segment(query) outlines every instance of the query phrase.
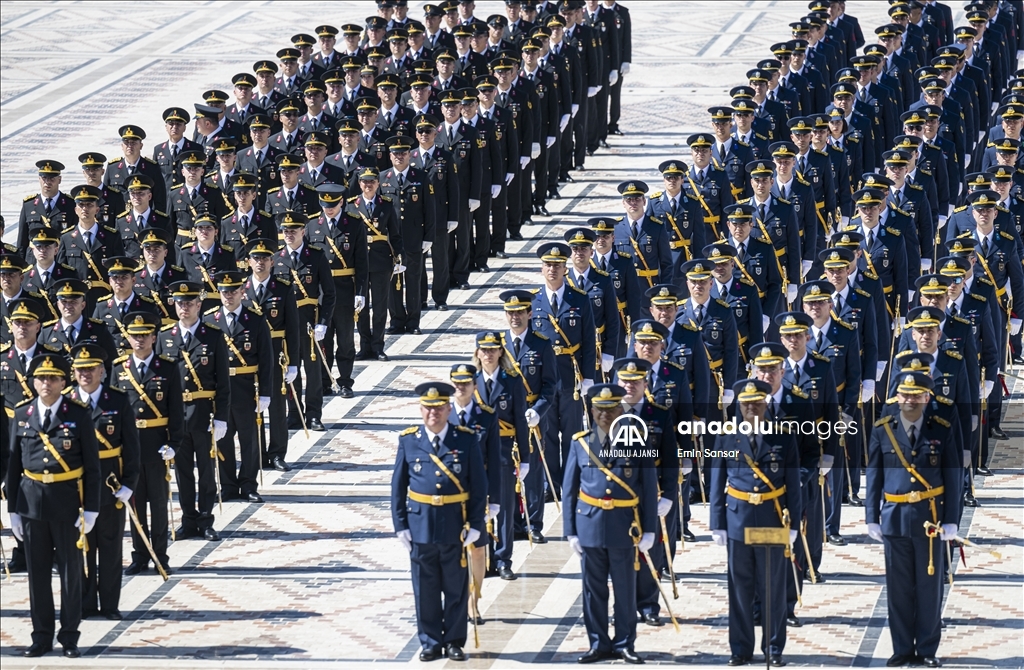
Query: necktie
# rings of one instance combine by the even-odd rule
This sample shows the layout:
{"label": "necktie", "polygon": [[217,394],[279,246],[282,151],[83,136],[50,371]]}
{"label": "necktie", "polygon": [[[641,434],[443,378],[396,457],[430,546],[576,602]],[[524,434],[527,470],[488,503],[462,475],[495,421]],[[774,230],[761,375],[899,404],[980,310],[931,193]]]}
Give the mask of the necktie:
{"label": "necktie", "polygon": [[45,286],[49,278],[49,274],[51,274],[47,271],[43,271],[40,276],[43,286]]}
{"label": "necktie", "polygon": [[134,175],[136,171],[136,165],[132,165],[128,167],[129,175],[130,176]]}
{"label": "necktie", "polygon": [[287,198],[288,208],[291,209],[294,203],[294,191],[289,191],[287,194]]}
{"label": "necktie", "polygon": [[698,183],[703,186],[704,183],[706,178],[706,170],[702,169],[698,172]]}
{"label": "necktie", "polygon": [[54,201],[51,197],[46,200],[45,210],[48,216],[52,213]]}
{"label": "necktie", "polygon": [[485,387],[488,399],[490,399],[492,394],[493,386],[493,380],[488,378],[485,382]]}
{"label": "necktie", "polygon": [[312,169],[310,173],[311,178],[313,182],[317,181],[319,177],[319,171],[315,169]]}
{"label": "necktie", "polygon": [[788,200],[788,195],[789,187],[787,186],[781,186],[780,189],[780,195],[782,199],[787,200]]}
{"label": "necktie", "polygon": [[227,313],[227,323],[229,329],[233,329],[235,323],[236,315],[232,312]]}
{"label": "necktie", "polygon": [[190,198],[190,199],[195,200],[197,197],[197,193],[198,189],[199,188],[195,187],[191,189]]}
{"label": "necktie", "polygon": [[671,198],[671,212],[674,219],[677,216],[678,206],[678,198]]}
{"label": "necktie", "polygon": [[634,239],[638,239],[640,234],[640,227],[638,221],[634,221],[631,226],[632,233]]}
{"label": "necktie", "polygon": [[298,251],[296,250],[291,252],[291,257],[293,266],[297,266],[299,262],[298,255]]}
{"label": "necktie", "polygon": [[433,439],[433,448],[436,453],[439,449],[440,441],[440,437],[436,435]]}
{"label": "necktie", "polygon": [[144,215],[140,215],[138,218],[138,227],[140,230],[145,228],[146,224],[146,220]]}
{"label": "necktie", "polygon": [[502,107],[506,107],[507,105],[508,97],[507,93],[503,92],[499,95],[499,102]]}
{"label": "necktie", "polygon": [[696,316],[697,324],[699,325],[702,323],[704,315],[704,309],[703,305],[698,304],[696,307]]}
{"label": "necktie", "polygon": [[763,203],[757,206],[758,212],[758,216],[759,222],[763,223],[766,217],[766,205]]}
{"label": "necktie", "polygon": [[908,431],[908,436],[911,446],[915,445],[917,433],[917,428],[911,424]]}
{"label": "necktie", "polygon": [[264,153],[262,149],[256,151],[256,161],[258,164],[263,162],[263,155]]}
{"label": "necktie", "polygon": [[793,362],[792,365],[792,369],[794,377],[794,383],[799,386],[801,379],[801,374],[800,367],[797,363]]}
{"label": "necktie", "polygon": [[400,189],[404,187],[405,183],[404,177],[401,173],[398,176],[398,185]]}
{"label": "necktie", "polygon": [[146,373],[146,365],[144,362],[140,362],[138,366],[138,375],[141,380],[145,375]]}
{"label": "necktie", "polygon": [[[26,356],[23,352],[19,354],[19,359],[22,369],[25,370],[26,368]],[[518,344],[518,340],[517,338],[517,342]]]}
{"label": "necktie", "polygon": [[454,143],[454,134],[453,127],[449,125],[447,134],[449,146],[453,145]]}
{"label": "necktie", "polygon": [[893,201],[897,208],[901,207],[903,199],[901,191],[893,191]]}
{"label": "necktie", "polygon": [[956,304],[955,303],[950,306],[950,312],[951,316],[955,317],[958,316],[959,311]]}
{"label": "necktie", "polygon": [[172,163],[176,162],[179,150],[177,145],[172,145],[171,149],[172,159]]}
{"label": "necktie", "polygon": [[874,236],[873,231],[869,231],[866,240],[866,249],[870,250],[872,248],[874,240]]}
{"label": "necktie", "polygon": [[726,156],[725,147],[723,142],[718,145],[718,149],[720,158],[724,160]]}
{"label": "necktie", "polygon": [[288,136],[286,140],[286,144],[287,148],[290,152],[294,145],[294,134],[292,134]]}
{"label": "necktie", "polygon": [[817,334],[815,339],[816,343],[816,350],[820,353],[822,346],[823,340],[822,331],[819,330]]}
{"label": "necktie", "polygon": [[347,171],[351,171],[352,165],[352,156],[350,155],[345,158],[346,170]]}
{"label": "necktie", "polygon": [[84,240],[86,247],[91,247],[92,243],[92,233],[90,232],[85,232],[83,235]]}
{"label": "necktie", "polygon": [[366,203],[366,208],[368,212],[368,213],[371,217],[373,216],[374,208],[374,202],[371,200]]}
{"label": "necktie", "polygon": [[769,416],[774,417],[776,410],[776,404],[774,396],[769,397],[768,408],[768,412]]}
{"label": "necktie", "polygon": [[516,358],[518,359],[521,349],[521,337],[516,337],[513,344],[514,346],[514,353]]}
{"label": "necktie", "polygon": [[52,411],[48,407],[45,411],[42,425],[44,430],[44,431],[48,431],[51,420],[52,415]]}
{"label": "necktie", "polygon": [[727,302],[729,301],[729,295],[728,286],[724,283],[721,288],[721,299]]}
{"label": "necktie", "polygon": [[460,423],[463,427],[467,425],[467,421],[466,417],[467,411],[463,410],[459,412],[460,419]]}
{"label": "necktie", "polygon": [[66,338],[68,342],[73,344],[75,341],[77,333],[76,328],[72,325],[67,327],[65,331]]}
{"label": "necktie", "polygon": [[330,218],[328,224],[330,229],[333,231],[333,230],[337,224],[337,220],[334,218]]}
{"label": "necktie", "polygon": [[837,314],[841,314],[842,312],[843,303],[841,294],[837,292],[834,297],[835,310]]}
{"label": "necktie", "polygon": [[192,337],[190,331],[186,330],[183,335],[184,347],[188,348],[191,342]]}
{"label": "necktie", "polygon": [[202,252],[201,256],[202,260],[201,262],[205,267],[208,263],[209,259],[209,253],[207,252]]}
{"label": "necktie", "polygon": [[746,256],[746,252],[747,244],[748,243],[744,242],[739,245],[738,252],[738,258],[741,263],[745,262]]}
{"label": "necktie", "polygon": [[551,308],[551,313],[556,315],[558,311],[558,299],[556,293],[552,293],[551,298],[550,304]]}
{"label": "necktie", "polygon": [[801,156],[799,160],[798,169],[799,173],[802,174],[805,172],[806,166],[806,157]]}
{"label": "necktie", "polygon": [[248,227],[249,223],[249,218],[247,215],[243,215],[240,220],[240,225],[241,225],[243,229]]}
{"label": "necktie", "polygon": [[602,271],[607,272],[607,258],[605,257],[601,257],[600,264],[601,262],[601,267]]}
{"label": "necktie", "polygon": [[256,293],[256,297],[257,303],[262,304],[265,294],[265,288],[263,284],[260,284],[257,289]]}
{"label": "necktie", "polygon": [[982,241],[982,255],[986,257],[988,256],[990,247],[987,235]]}
{"label": "necktie", "polygon": [[391,112],[386,112],[385,115],[385,126],[390,128],[392,121],[392,116]]}
{"label": "necktie", "polygon": [[120,304],[119,309],[121,317],[121,320],[123,320],[128,310],[128,303],[129,302],[125,301]]}

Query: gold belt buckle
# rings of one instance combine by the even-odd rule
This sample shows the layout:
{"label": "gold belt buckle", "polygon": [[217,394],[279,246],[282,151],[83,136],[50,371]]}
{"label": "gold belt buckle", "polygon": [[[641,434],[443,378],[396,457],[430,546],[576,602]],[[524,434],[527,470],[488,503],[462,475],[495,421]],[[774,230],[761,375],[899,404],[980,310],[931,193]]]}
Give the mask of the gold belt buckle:
{"label": "gold belt buckle", "polygon": [[748,502],[753,505],[760,505],[763,501],[763,497],[761,493],[757,492],[752,492],[748,494]]}
{"label": "gold belt buckle", "polygon": [[916,503],[920,501],[921,497],[920,492],[916,491],[912,491],[907,494],[907,498],[908,502],[912,503]]}
{"label": "gold belt buckle", "polygon": [[136,422],[136,427],[138,428],[145,429],[147,426],[147,420],[143,419],[137,419]]}
{"label": "gold belt buckle", "polygon": [[193,399],[192,393],[188,391],[184,391],[182,396],[184,401],[187,402],[191,402]]}
{"label": "gold belt buckle", "polygon": [[55,479],[53,474],[46,473],[41,475],[41,479],[42,483],[47,484],[54,483]]}
{"label": "gold belt buckle", "polygon": [[601,508],[604,510],[610,510],[614,509],[614,499],[601,499]]}
{"label": "gold belt buckle", "polygon": [[443,506],[443,495],[432,495],[431,498],[431,506]]}
{"label": "gold belt buckle", "polygon": [[561,355],[563,350],[562,346],[555,345],[553,348],[555,355]]}

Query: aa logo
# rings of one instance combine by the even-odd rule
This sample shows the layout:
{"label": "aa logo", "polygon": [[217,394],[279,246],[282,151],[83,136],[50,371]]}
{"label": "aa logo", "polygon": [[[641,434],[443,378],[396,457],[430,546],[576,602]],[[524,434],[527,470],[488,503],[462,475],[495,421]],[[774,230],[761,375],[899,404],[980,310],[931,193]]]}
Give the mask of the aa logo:
{"label": "aa logo", "polygon": [[612,422],[609,433],[612,447],[627,448],[645,448],[648,437],[648,428],[641,418],[632,414],[622,414]]}

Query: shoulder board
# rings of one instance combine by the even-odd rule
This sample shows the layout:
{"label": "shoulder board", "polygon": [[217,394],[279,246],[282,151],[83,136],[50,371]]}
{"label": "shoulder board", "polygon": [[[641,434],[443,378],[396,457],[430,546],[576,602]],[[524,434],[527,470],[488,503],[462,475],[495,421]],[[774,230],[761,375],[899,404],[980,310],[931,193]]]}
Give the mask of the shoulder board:
{"label": "shoulder board", "polygon": [[966,325],[971,325],[971,322],[969,320],[962,317],[958,315],[952,317],[952,319],[956,322]]}
{"label": "shoulder board", "polygon": [[79,399],[72,396],[68,396],[68,400],[69,400],[76,405],[82,408],[86,408],[89,406]]}
{"label": "shoulder board", "polygon": [[693,331],[695,332],[699,330],[696,326],[694,326],[687,322],[688,323],[683,323],[677,322],[677,325],[681,325],[684,328],[688,330]]}
{"label": "shoulder board", "polygon": [[25,196],[23,199],[24,202],[28,202],[36,198],[38,194],[33,194],[31,195]]}
{"label": "shoulder board", "polygon": [[601,276],[609,276],[609,273],[600,269],[599,267],[591,267],[590,270]]}
{"label": "shoulder board", "polygon": [[583,295],[588,295],[588,293],[574,286],[569,287],[577,293]]}
{"label": "shoulder board", "polygon": [[302,185],[305,189],[316,192],[314,191],[317,189],[313,186],[307,183],[303,182]]}
{"label": "shoulder board", "polygon": [[380,196],[382,199],[383,200],[387,202],[391,202],[392,200],[390,196],[382,195],[381,196]]}
{"label": "shoulder board", "polygon": [[475,431],[471,428],[465,426],[457,425],[456,428],[459,431],[471,434],[475,434]]}
{"label": "shoulder board", "polygon": [[141,157],[146,161],[152,164],[157,165],[156,161],[152,159],[153,158],[146,156]]}
{"label": "shoulder board", "polygon": [[62,229],[61,233],[62,235],[67,234],[75,230],[77,226],[76,225],[72,225]]}
{"label": "shoulder board", "polygon": [[997,204],[996,207],[997,211],[1004,212],[1009,212],[1009,209],[1000,204]]}
{"label": "shoulder board", "polygon": [[[891,234],[897,237],[901,235],[901,232],[897,229],[888,226],[884,229]],[[900,211],[902,210],[898,210],[896,211]]]}
{"label": "shoulder board", "polygon": [[672,366],[680,370],[681,370],[685,371],[686,367],[682,365],[675,361],[671,360],[667,360],[666,362],[671,366]]}
{"label": "shoulder board", "polygon": [[960,212],[965,210],[969,207],[967,205],[963,205],[954,209],[954,213]]}
{"label": "shoulder board", "polygon": [[120,388],[112,386],[107,385],[103,387],[105,390],[109,390],[118,394],[127,395],[126,391]]}
{"label": "shoulder board", "polygon": [[873,272],[869,270],[865,270],[862,272],[866,278],[873,280],[878,280],[878,275]]}
{"label": "shoulder board", "polygon": [[918,184],[909,184],[908,186],[913,189],[923,191],[923,187]]}
{"label": "shoulder board", "polygon": [[617,251],[618,256],[623,257],[621,258],[631,259],[633,255],[629,252]]}
{"label": "shoulder board", "polygon": [[113,185],[107,185],[106,189],[114,193],[122,193],[123,191],[120,187]]}
{"label": "shoulder board", "polygon": [[510,369],[512,370],[505,370],[504,372],[508,377],[513,378],[519,378],[519,373],[514,369]]}
{"label": "shoulder board", "polygon": [[939,402],[946,405],[953,406],[953,400],[944,396],[938,395],[934,395],[935,399]]}
{"label": "shoulder board", "polygon": [[114,297],[112,293],[111,294],[107,294],[99,297],[97,298],[97,302],[105,301],[110,299]]}
{"label": "shoulder board", "polygon": [[116,158],[109,160],[108,161],[108,165],[115,164],[123,160],[123,156],[122,158]]}
{"label": "shoulder board", "polygon": [[768,139],[767,137],[759,133],[755,133],[755,137],[762,140],[767,141]]}
{"label": "shoulder board", "polygon": [[947,349],[944,353],[952,358],[958,360],[962,360],[963,358],[959,352],[952,349]]}
{"label": "shoulder board", "polygon": [[815,150],[812,146],[812,150],[816,153],[820,155],[827,156],[827,154],[825,151],[816,149]]}
{"label": "shoulder board", "polygon": [[204,315],[207,315],[216,313],[220,308],[221,307],[213,307],[205,312],[204,311]]}
{"label": "shoulder board", "polygon": [[233,252],[234,250],[233,246],[225,244],[222,244],[221,246],[223,250],[230,252]]}
{"label": "shoulder board", "polygon": [[621,216],[618,217],[615,217],[615,221],[620,222],[625,218]]}
{"label": "shoulder board", "polygon": [[162,332],[173,328],[177,325],[177,322],[172,322],[161,327],[160,331]]}
{"label": "shoulder board", "polygon": [[810,396],[805,392],[798,386],[795,385],[790,388],[790,392],[795,396],[802,399],[806,399]]}
{"label": "shoulder board", "polygon": [[184,184],[182,183],[175,183],[171,185],[171,189],[174,190],[178,189],[184,186]]}
{"label": "shoulder board", "polygon": [[854,289],[855,293],[870,298],[871,296],[869,293],[858,287]]}
{"label": "shoulder board", "polygon": [[127,361],[130,355],[126,354],[122,356],[115,359],[112,363],[113,364],[118,364]]}
{"label": "shoulder board", "polygon": [[5,352],[12,346],[12,342],[5,342],[7,343],[0,344],[0,352]]}
{"label": "shoulder board", "polygon": [[36,398],[27,398],[16,404],[16,407],[20,407],[30,403]]}
{"label": "shoulder board", "polygon": [[856,326],[852,325],[851,324],[840,319],[836,320],[836,322],[843,327],[851,331],[856,329]]}
{"label": "shoulder board", "polygon": [[819,361],[824,362],[830,362],[829,358],[815,351],[811,351],[810,353],[813,358]]}
{"label": "shoulder board", "polygon": [[659,225],[663,225],[663,221],[660,219],[654,216],[649,216],[648,218],[653,222],[659,224]]}
{"label": "shoulder board", "polygon": [[789,200],[780,197],[775,199],[777,200],[777,201],[783,204],[787,205],[791,204]]}
{"label": "shoulder board", "polygon": [[922,174],[929,176],[932,176],[932,172],[929,170],[925,168],[918,168],[918,171]]}
{"label": "shoulder board", "polygon": [[584,430],[579,432],[578,432],[573,435],[573,440],[585,437],[585,436],[589,435],[590,431],[591,430]]}
{"label": "shoulder board", "polygon": [[984,277],[980,276],[975,276],[975,280],[988,285],[990,286],[994,286],[994,285],[991,281]]}
{"label": "shoulder board", "polygon": [[116,227],[103,226],[104,230],[106,230],[109,232],[114,233],[118,233],[118,231]]}
{"label": "shoulder board", "polygon": [[262,216],[270,218],[273,215],[269,214],[271,213],[264,210],[259,210],[259,214]]}
{"label": "shoulder board", "polygon": [[730,304],[720,298],[715,300],[717,301],[716,302],[722,306],[728,308],[730,308]]}
{"label": "shoulder board", "polygon": [[803,185],[810,185],[810,182],[809,182],[805,179],[803,177],[797,176],[797,181]]}
{"label": "shoulder board", "polygon": [[652,401],[648,403],[655,408],[659,410],[665,410],[669,409],[667,405],[662,405]]}
{"label": "shoulder board", "polygon": [[740,282],[747,285],[752,287],[756,287],[756,283],[744,276],[740,276],[739,279]]}
{"label": "shoulder board", "polygon": [[155,304],[155,301],[151,297],[144,295],[138,295],[138,296],[144,303]]}
{"label": "shoulder board", "polygon": [[42,324],[43,327],[46,328],[51,326],[57,323],[59,321],[56,319],[52,319],[54,320],[47,321]]}
{"label": "shoulder board", "polygon": [[987,297],[986,297],[982,295],[972,293],[968,293],[968,296],[972,297],[972,298],[983,302],[987,302]]}
{"label": "shoulder board", "polygon": [[663,193],[662,189],[658,191],[655,191],[649,194],[649,198],[653,199],[656,198],[660,198]]}
{"label": "shoulder board", "polygon": [[165,361],[166,362],[174,364],[176,361],[175,359],[169,356],[163,355],[159,355],[159,358]]}
{"label": "shoulder board", "polygon": [[417,426],[412,426],[405,429],[400,432],[400,436],[410,435],[415,433],[419,430]]}
{"label": "shoulder board", "polygon": [[949,428],[951,425],[949,421],[941,417],[935,416],[931,417],[931,418],[940,425],[944,426],[945,428]]}
{"label": "shoulder board", "polygon": [[881,426],[889,422],[895,417],[891,416],[887,416],[879,419],[874,422],[874,426]]}
{"label": "shoulder board", "polygon": [[268,189],[267,193],[273,193],[279,191],[280,191],[281,187],[274,187],[270,189]]}
{"label": "shoulder board", "polygon": [[1007,239],[1014,240],[1013,236],[1008,233],[1004,231],[1000,231],[1000,236],[1005,238]]}
{"label": "shoulder board", "polygon": [[131,211],[131,207],[128,207],[122,212],[117,215],[117,218],[125,217],[125,216],[129,215]]}
{"label": "shoulder board", "polygon": [[100,320],[101,319],[91,318],[91,317],[87,320],[95,324],[100,325],[105,325],[104,321]]}
{"label": "shoulder board", "polygon": [[275,276],[275,281],[285,286],[290,286],[290,281],[289,279],[285,279],[279,276]]}
{"label": "shoulder board", "polygon": [[750,146],[748,145],[750,144],[741,139],[733,138],[735,143],[740,146],[746,147]]}
{"label": "shoulder board", "polygon": [[532,334],[541,339],[547,341],[549,338],[541,332],[536,330],[535,330],[531,332],[533,333]]}
{"label": "shoulder board", "polygon": [[358,196],[353,196],[347,199],[347,202],[356,202],[359,198],[360,196],[356,195]]}
{"label": "shoulder board", "polygon": [[168,215],[164,212],[159,210],[154,210],[154,213],[157,215],[162,216],[166,216]]}

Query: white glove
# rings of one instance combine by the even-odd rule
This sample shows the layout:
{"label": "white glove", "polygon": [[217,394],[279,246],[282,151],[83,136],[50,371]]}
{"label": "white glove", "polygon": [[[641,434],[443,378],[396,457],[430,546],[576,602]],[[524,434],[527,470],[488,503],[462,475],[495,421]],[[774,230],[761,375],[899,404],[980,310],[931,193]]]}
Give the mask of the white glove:
{"label": "white glove", "polygon": [[1024,324],[1024,320],[1017,318],[1010,318],[1011,332],[1014,335],[1020,334],[1021,330],[1022,324]]}
{"label": "white glove", "polygon": [[621,75],[626,75],[629,73],[631,64],[628,62],[622,62],[619,69]]}
{"label": "white glove", "polygon": [[540,422],[540,415],[535,409],[531,408],[526,410],[525,417],[528,427],[532,428],[538,426]]}
{"label": "white glove", "polygon": [[670,512],[672,505],[672,501],[668,499],[664,498],[660,498],[657,505],[657,515],[660,517],[664,517]]}
{"label": "white glove", "polygon": [[468,548],[476,542],[480,537],[480,532],[473,528],[471,528],[466,531],[466,536],[463,542],[463,546]]}
{"label": "white glove", "polygon": [[480,200],[470,198],[468,201],[469,206],[469,210],[472,212],[479,208],[481,203]]}
{"label": "white glove", "polygon": [[411,531],[407,529],[397,532],[396,534],[398,538],[402,543],[406,550],[411,552],[412,544]]}
{"label": "white glove", "polygon": [[559,124],[559,131],[564,132],[571,118],[572,114],[564,114],[561,118]]}
{"label": "white glove", "polygon": [[286,384],[291,384],[295,379],[297,377],[298,371],[296,366],[287,366],[284,378]]}
{"label": "white glove", "polygon": [[615,360],[613,356],[609,354],[602,354],[601,363],[602,371],[606,373],[610,371],[613,365]]}
{"label": "white glove", "polygon": [[593,385],[593,380],[589,379],[584,379],[581,384],[581,393],[585,395],[588,391]]}
{"label": "white glove", "polygon": [[989,397],[994,387],[994,380],[990,379],[986,379],[984,383],[983,393],[985,398]]}
{"label": "white glove", "polygon": [[[85,525],[84,532],[87,534],[92,531],[99,514],[98,512],[84,511],[84,517]],[[75,522],[75,528],[81,529],[82,525],[82,518],[80,515]]]}
{"label": "white glove", "polygon": [[922,273],[926,273],[929,272],[932,266],[932,260],[927,258],[922,258],[921,263]]}
{"label": "white glove", "polygon": [[732,404],[734,397],[734,392],[730,389],[725,389],[723,392],[723,405],[727,407]]}
{"label": "white glove", "polygon": [[134,492],[129,488],[123,485],[114,493],[115,498],[125,504],[127,504]]}
{"label": "white glove", "polygon": [[[876,376],[874,381],[880,381],[882,376],[884,373],[886,365],[886,361],[881,361],[876,364]],[[866,380],[865,383],[866,383],[872,380]]]}
{"label": "white glove", "polygon": [[848,216],[843,215],[842,217],[841,215],[841,223],[844,227],[850,224],[850,217]]}
{"label": "white glove", "polygon": [[393,272],[392,276],[394,276],[403,273],[407,270],[407,266],[400,264],[395,264],[393,268]]}
{"label": "white glove", "polygon": [[955,524],[941,524],[940,539],[943,541],[950,541],[955,539],[958,533],[958,526]]}
{"label": "white glove", "polygon": [[271,400],[269,396],[260,396],[258,400],[258,406],[257,410],[259,414],[269,409],[270,401]]}
{"label": "white glove", "polygon": [[521,462],[519,467],[518,478],[520,481],[524,481],[530,471],[530,464]]}
{"label": "white glove", "polygon": [[971,420],[972,426],[971,430],[973,431],[977,430],[979,421],[979,419],[978,415],[972,415]]}
{"label": "white glove", "polygon": [[326,325],[319,324],[314,327],[314,339],[318,342],[322,341],[325,337],[328,329]]}
{"label": "white glove", "polygon": [[491,198],[493,199],[497,198],[500,193],[502,188],[501,184],[491,185]]}
{"label": "white glove", "polygon": [[588,87],[587,92],[587,97],[593,97],[600,91],[601,87],[597,86],[598,87]]}
{"label": "white glove", "polygon": [[489,521],[496,518],[500,512],[500,505],[492,503],[487,505],[487,510],[485,516],[485,522]]}
{"label": "white glove", "polygon": [[571,107],[571,117],[575,118],[574,117],[577,115],[580,106],[577,104],[572,104]]}
{"label": "white glove", "polygon": [[842,411],[841,415],[843,420],[847,425],[852,424],[854,420],[852,416]]}
{"label": "white glove", "polygon": [[454,231],[458,226],[458,221],[448,221],[447,224],[447,232],[450,233]]}
{"label": "white glove", "polygon": [[805,260],[801,260],[801,275],[805,277],[811,266],[813,261]]}
{"label": "white glove", "polygon": [[798,292],[798,286],[794,284],[789,284],[787,288],[787,301],[792,302],[796,299]]}
{"label": "white glove", "polygon": [[654,546],[655,537],[653,532],[645,532],[642,536],[639,543],[638,547],[641,552],[647,552]]}
{"label": "white glove", "polygon": [[971,451],[968,448],[963,451],[963,463],[962,467],[967,468],[971,467],[972,461],[973,460]]}
{"label": "white glove", "polygon": [[867,529],[868,535],[873,539],[881,542],[883,538],[882,531],[880,524],[874,523],[867,523]]}
{"label": "white glove", "polygon": [[514,178],[514,173],[510,172],[505,174],[505,184],[508,185],[511,183]]}
{"label": "white glove", "polygon": [[[173,448],[168,445],[163,445],[158,451],[163,460],[168,461],[172,460],[175,456],[175,452]],[[269,404],[269,397],[268,399],[268,406]]]}
{"label": "white glove", "polygon": [[23,523],[19,514],[11,513],[10,516],[10,523],[12,532],[19,542],[24,542],[23,533]]}
{"label": "white glove", "polygon": [[682,460],[682,469],[683,475],[688,475],[692,472],[693,468],[693,460],[688,458]]}
{"label": "white glove", "polygon": [[723,530],[711,530],[712,538],[716,545],[725,547],[727,543],[727,532]]}
{"label": "white glove", "polygon": [[354,308],[357,313],[363,310],[365,306],[365,297],[358,295],[354,297]]}
{"label": "white glove", "polygon": [[609,74],[609,86],[614,86],[617,82],[619,78],[619,72],[616,70],[611,70]]}
{"label": "white glove", "polygon": [[581,545],[577,536],[568,536],[568,542],[571,549],[579,556],[583,556],[583,549]]}
{"label": "white glove", "polygon": [[536,142],[531,144],[531,150],[530,155],[531,159],[537,159],[539,156],[541,151],[541,147],[540,143]]}
{"label": "white glove", "polygon": [[763,314],[762,319],[762,328],[763,330],[767,330],[771,324],[771,320],[769,316]]}
{"label": "white glove", "polygon": [[875,386],[874,380],[868,380],[863,381],[860,400],[863,402],[867,402],[874,396]]}
{"label": "white glove", "polygon": [[948,217],[939,214],[938,219],[938,227],[940,230],[946,225],[947,219]]}
{"label": "white glove", "polygon": [[833,467],[834,461],[834,457],[831,455],[822,455],[819,465],[819,470],[821,475],[827,475]]}
{"label": "white glove", "polygon": [[219,441],[219,440],[223,439],[226,434],[227,430],[227,422],[219,420],[213,420],[213,433],[215,440]]}
{"label": "white glove", "polygon": [[546,144],[547,148],[549,148],[553,146],[557,138],[556,136],[547,136],[546,139]]}
{"label": "white glove", "polygon": [[429,252],[432,246],[432,242],[422,242],[421,249],[421,253],[425,254]]}
{"label": "white glove", "polygon": [[971,158],[973,157],[969,154],[965,155],[965,167],[969,167],[971,163]]}
{"label": "white glove", "polygon": [[525,169],[531,160],[529,156],[522,156],[520,159],[521,169]]}
{"label": "white glove", "polygon": [[798,531],[796,530],[790,530],[789,533],[789,542],[791,546],[793,545],[796,540],[798,535]]}

